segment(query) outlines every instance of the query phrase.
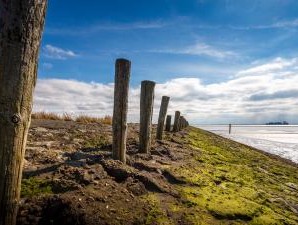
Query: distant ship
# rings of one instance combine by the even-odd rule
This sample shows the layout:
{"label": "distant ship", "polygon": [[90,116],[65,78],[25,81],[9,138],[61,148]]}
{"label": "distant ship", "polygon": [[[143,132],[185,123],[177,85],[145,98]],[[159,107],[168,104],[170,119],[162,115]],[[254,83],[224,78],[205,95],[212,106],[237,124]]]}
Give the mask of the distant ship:
{"label": "distant ship", "polygon": [[286,121],[282,121],[284,122],[271,122],[265,124],[267,125],[288,125],[290,124]]}

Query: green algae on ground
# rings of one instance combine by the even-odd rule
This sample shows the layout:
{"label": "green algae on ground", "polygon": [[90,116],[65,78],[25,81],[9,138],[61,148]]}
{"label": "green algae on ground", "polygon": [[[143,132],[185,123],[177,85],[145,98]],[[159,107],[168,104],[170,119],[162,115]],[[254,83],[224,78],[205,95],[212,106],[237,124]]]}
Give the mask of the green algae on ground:
{"label": "green algae on ground", "polygon": [[185,178],[189,185],[182,186],[178,187],[182,196],[185,200],[183,203],[189,214],[187,217],[189,224],[298,224],[298,189],[294,190],[298,185],[297,167],[288,164],[279,160],[273,158],[244,145],[229,140],[199,129],[191,128],[187,140],[192,150],[191,157],[185,166],[171,167],[172,172]]}
{"label": "green algae on ground", "polygon": [[[146,216],[140,216],[141,222],[136,224],[159,225],[167,225],[178,224],[185,225],[250,224],[254,225],[279,224],[298,224],[298,175],[296,167],[262,153],[254,149],[199,129],[188,128],[180,132],[174,133],[166,133],[165,142],[158,143],[170,152],[165,151],[165,156],[155,164],[162,162],[157,171],[164,179],[165,183],[170,186],[173,192],[161,193],[154,192],[138,197],[132,194],[132,197],[142,201],[142,205],[133,205],[135,210],[143,211]],[[22,197],[34,196],[44,194],[57,193],[55,183],[37,178],[31,178],[22,180]],[[83,136],[82,132],[73,133],[73,139],[80,140],[83,148],[91,148],[93,154],[98,154],[99,150],[110,150],[111,139],[100,134]],[[117,217],[127,216],[133,213],[131,208],[117,210]],[[168,171],[172,176],[186,182],[178,182],[165,176],[163,171]],[[107,194],[99,198],[101,203],[95,204],[107,204],[105,197],[110,193],[107,189]],[[95,189],[100,193],[103,189]],[[119,184],[125,186],[125,181]],[[111,206],[116,201],[111,201]],[[124,201],[126,206],[129,201]],[[154,158],[152,153],[153,163]]]}
{"label": "green algae on ground", "polygon": [[22,198],[27,197],[31,197],[36,196],[42,194],[51,194],[53,193],[52,188],[50,182],[48,182],[44,180],[31,177],[31,178],[22,180],[21,192],[21,196]]}
{"label": "green algae on ground", "polygon": [[148,194],[142,197],[142,200],[146,202],[150,206],[150,210],[147,215],[145,222],[146,225],[174,225],[170,218],[167,217],[166,212],[162,209],[160,200],[156,194],[150,193],[152,194]]}
{"label": "green algae on ground", "polygon": [[[82,144],[83,148],[104,148],[111,145],[110,140],[105,136],[101,134],[90,134],[88,138],[89,139],[85,139]],[[79,135],[78,137],[80,137]]]}

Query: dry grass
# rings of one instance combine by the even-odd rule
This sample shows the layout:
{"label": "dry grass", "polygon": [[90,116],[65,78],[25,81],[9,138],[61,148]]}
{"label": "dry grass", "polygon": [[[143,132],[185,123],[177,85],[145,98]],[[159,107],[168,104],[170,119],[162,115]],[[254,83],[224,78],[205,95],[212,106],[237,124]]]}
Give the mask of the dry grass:
{"label": "dry grass", "polygon": [[82,115],[78,116],[75,120],[76,122],[85,123],[98,123],[110,125],[112,124],[112,117],[107,115],[103,117],[93,117],[85,115]]}
{"label": "dry grass", "polygon": [[67,121],[73,121],[73,116],[72,118],[71,114],[67,113],[63,113],[62,118],[62,120]]}
{"label": "dry grass", "polygon": [[34,112],[36,113],[32,113],[31,118],[33,119],[48,120],[64,120],[61,118],[63,117],[55,113],[49,112]]}
{"label": "dry grass", "polygon": [[47,112],[36,112],[31,115],[32,120],[33,119],[48,120],[53,120],[72,121],[88,124],[93,123],[97,123],[111,125],[112,123],[112,117],[108,115],[107,115],[103,117],[94,117],[86,115],[82,115],[75,117],[68,113],[64,113],[63,115],[55,114],[57,113]]}

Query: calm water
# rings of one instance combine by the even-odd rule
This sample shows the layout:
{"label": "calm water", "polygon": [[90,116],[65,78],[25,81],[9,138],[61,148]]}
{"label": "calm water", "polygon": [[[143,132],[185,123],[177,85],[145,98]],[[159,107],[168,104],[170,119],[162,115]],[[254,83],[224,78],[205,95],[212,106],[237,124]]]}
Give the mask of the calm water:
{"label": "calm water", "polygon": [[231,139],[251,146],[270,153],[275,154],[280,156],[291,160],[298,163],[298,125],[283,125],[285,126],[277,125],[232,125],[232,131],[229,135],[229,125],[197,125],[197,127],[201,128]]}

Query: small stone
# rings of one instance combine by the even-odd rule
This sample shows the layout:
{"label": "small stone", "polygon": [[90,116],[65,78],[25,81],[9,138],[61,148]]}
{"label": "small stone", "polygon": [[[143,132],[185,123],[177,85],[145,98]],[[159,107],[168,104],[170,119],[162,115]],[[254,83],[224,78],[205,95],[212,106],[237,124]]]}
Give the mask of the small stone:
{"label": "small stone", "polygon": [[[95,174],[96,172],[96,170],[94,169],[92,169],[87,172],[90,174]],[[92,167],[88,166],[90,170],[90,168]]]}
{"label": "small stone", "polygon": [[162,171],[159,169],[155,170],[160,174],[162,174]]}
{"label": "small stone", "polygon": [[293,183],[286,183],[286,187],[287,186],[295,190],[298,190],[298,185],[297,185]]}
{"label": "small stone", "polygon": [[39,132],[47,132],[49,131],[45,128],[41,127],[38,127],[34,128],[34,131]]}
{"label": "small stone", "polygon": [[114,213],[116,212],[116,209],[112,208],[109,210]]}
{"label": "small stone", "polygon": [[94,184],[97,185],[99,184],[99,182],[95,180],[91,182]]}
{"label": "small stone", "polygon": [[90,201],[95,201],[95,199],[93,197],[89,196],[88,199]]}

